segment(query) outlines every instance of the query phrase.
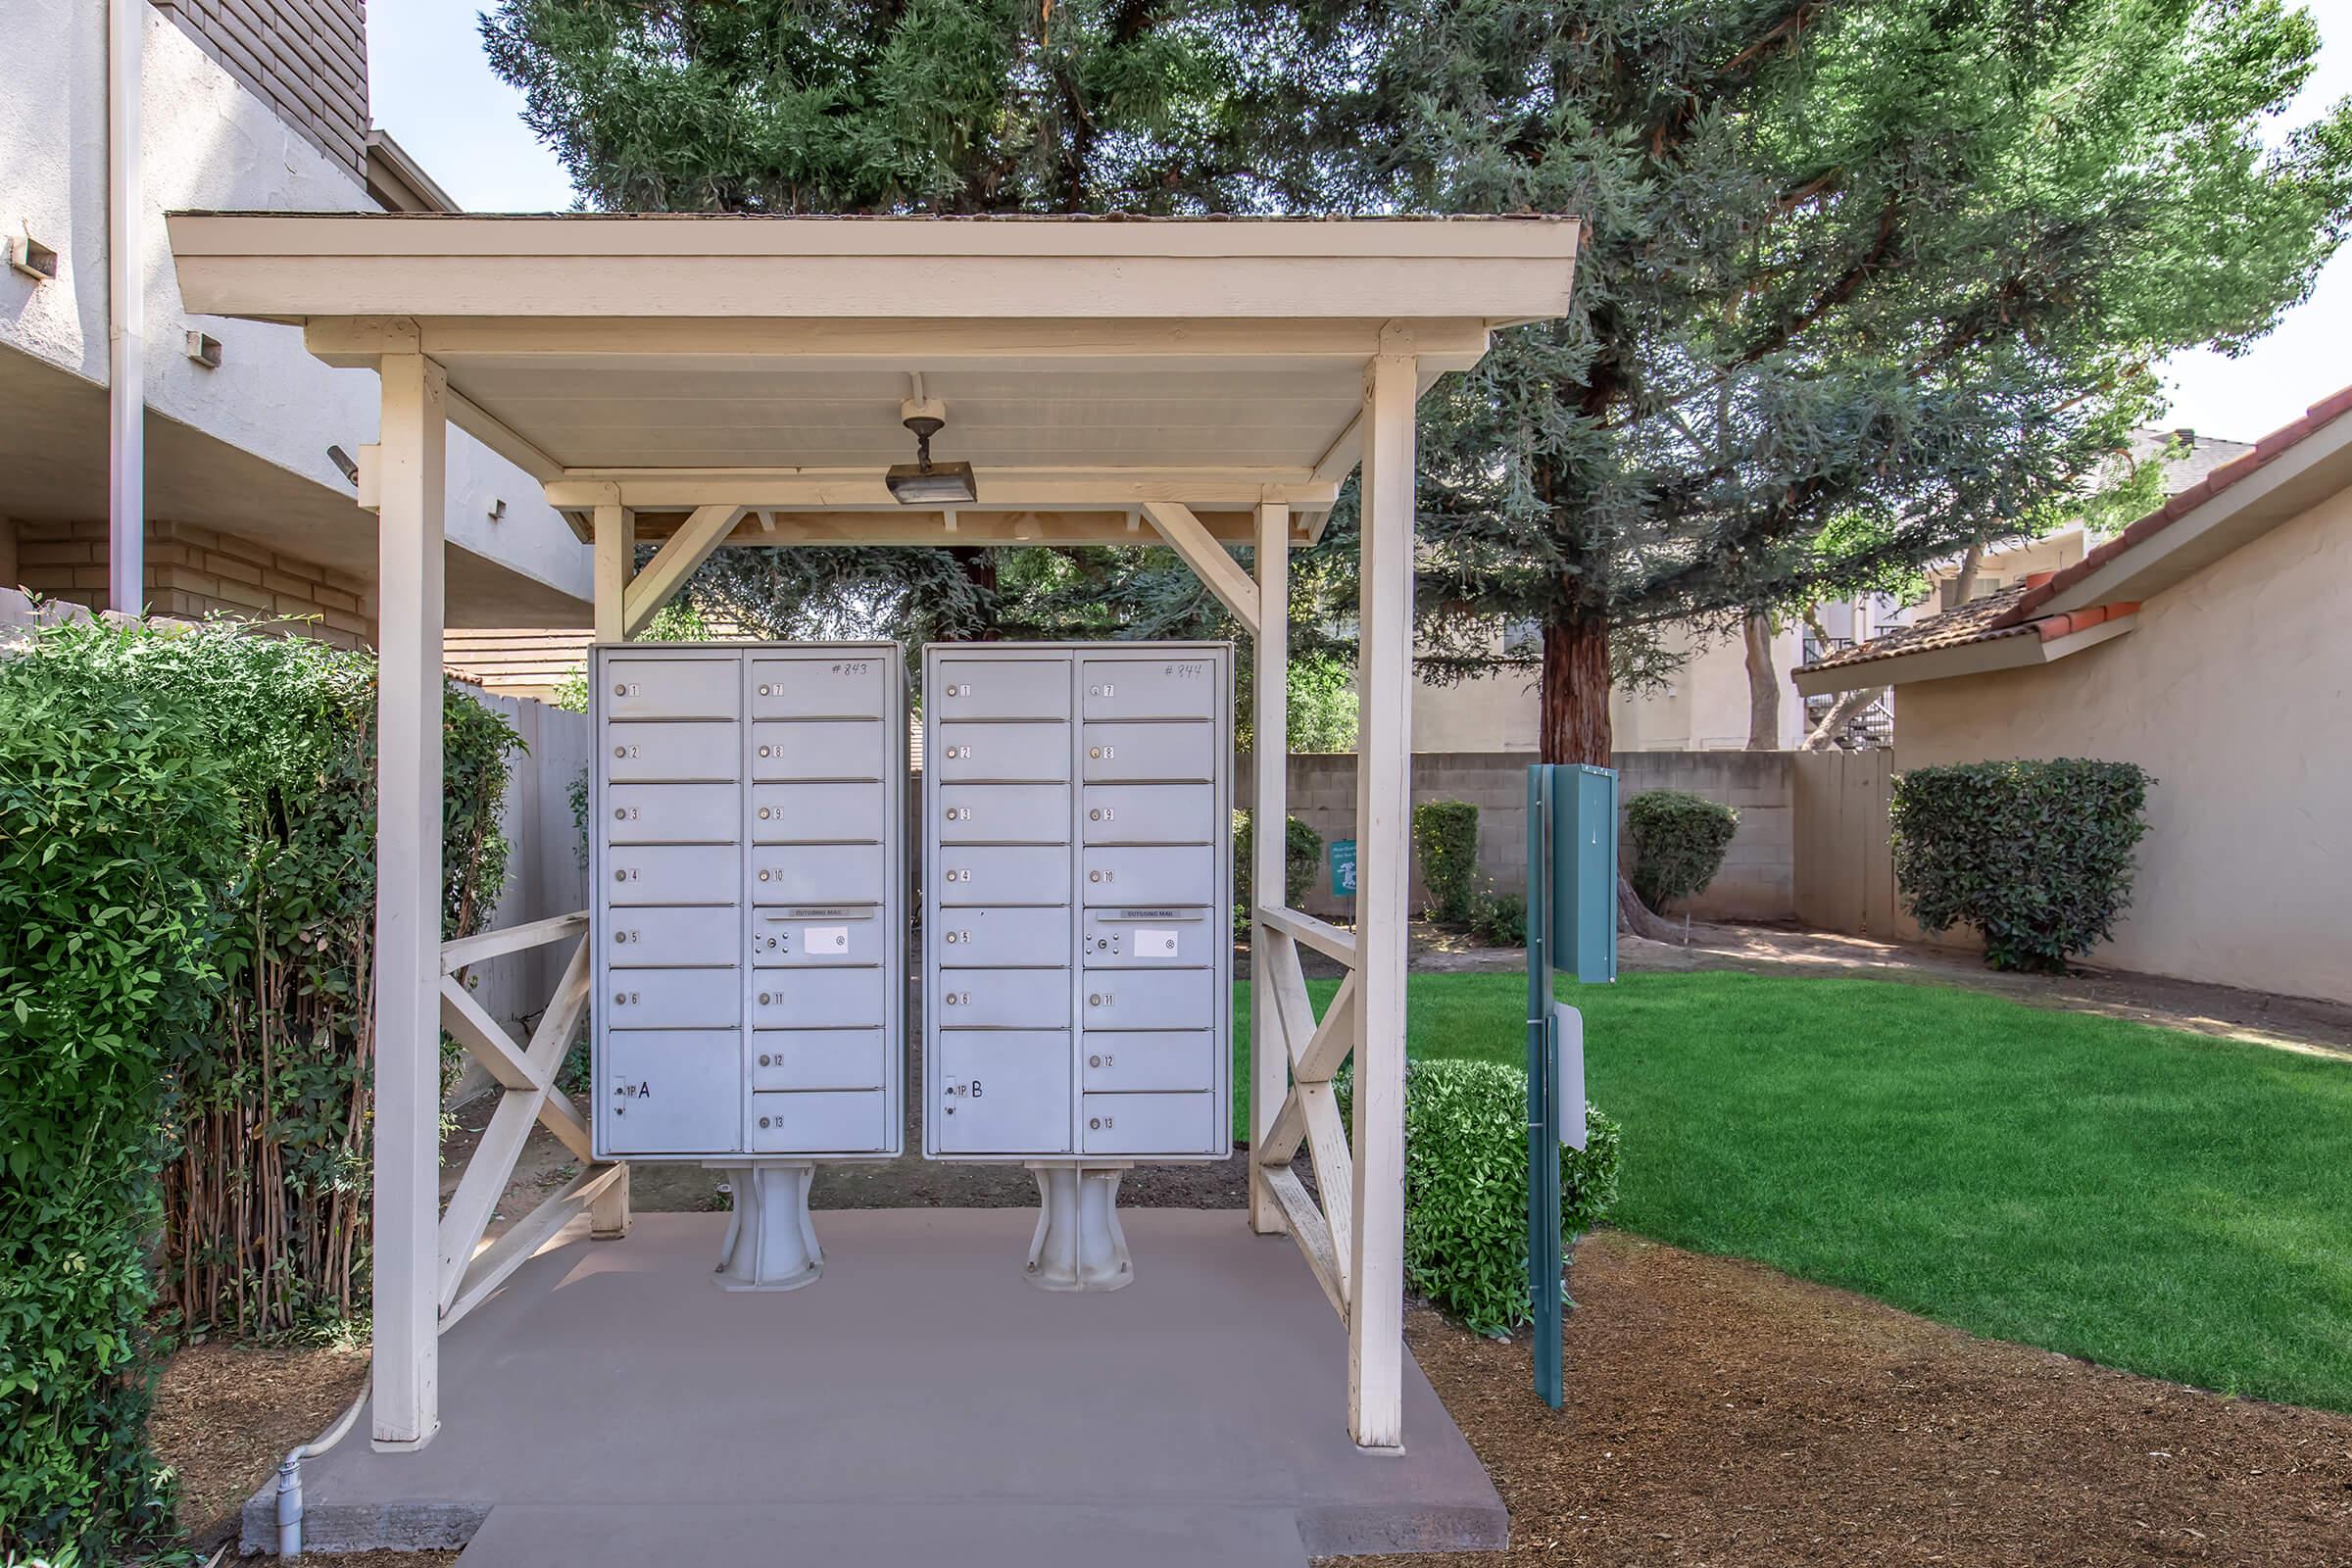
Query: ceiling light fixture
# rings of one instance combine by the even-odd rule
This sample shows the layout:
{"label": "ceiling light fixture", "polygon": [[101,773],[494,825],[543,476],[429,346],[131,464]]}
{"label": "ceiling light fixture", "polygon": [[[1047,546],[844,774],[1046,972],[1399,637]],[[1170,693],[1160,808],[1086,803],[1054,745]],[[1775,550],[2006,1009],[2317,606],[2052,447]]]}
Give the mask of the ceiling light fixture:
{"label": "ceiling light fixture", "polygon": [[930,439],[946,425],[946,405],[938,399],[906,400],[901,403],[902,423],[917,437],[917,462],[889,466],[885,477],[888,490],[900,504],[936,506],[973,503],[977,500],[972,466],[965,462],[934,464],[930,455]]}

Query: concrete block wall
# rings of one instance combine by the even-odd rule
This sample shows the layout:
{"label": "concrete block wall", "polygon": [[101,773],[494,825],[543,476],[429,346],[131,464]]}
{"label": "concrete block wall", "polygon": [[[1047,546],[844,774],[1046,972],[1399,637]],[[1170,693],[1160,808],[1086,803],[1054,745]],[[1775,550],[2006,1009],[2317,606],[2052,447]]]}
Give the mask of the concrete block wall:
{"label": "concrete block wall", "polygon": [[[1621,801],[1651,788],[1679,788],[1729,804],[1741,814],[1739,829],[1715,882],[1690,906],[1700,919],[1770,920],[1794,917],[1794,817],[1790,758],[1788,752],[1627,752],[1612,758],[1620,775]],[[1480,874],[1499,889],[1518,892],[1524,888],[1527,846],[1525,820],[1526,752],[1417,753],[1412,760],[1412,801],[1458,800],[1480,808]],[[1291,813],[1329,840],[1354,836],[1355,758],[1348,753],[1293,755],[1287,771]],[[1348,903],[1332,898],[1327,867],[1319,867],[1306,906],[1308,912],[1332,919],[1348,915]],[[1425,895],[1416,862],[1410,887],[1413,906],[1419,908]],[[1252,775],[1244,760],[1234,776],[1246,784]]]}
{"label": "concrete block wall", "polygon": [[[267,629],[292,630],[349,650],[373,645],[374,609],[368,584],[355,575],[275,552],[250,540],[184,523],[155,520],[148,525],[145,567],[149,611],[159,614],[195,620],[216,612],[259,622]],[[44,596],[96,608],[107,595],[108,524],[99,519],[63,522],[20,520],[16,532],[17,572],[23,587]]]}

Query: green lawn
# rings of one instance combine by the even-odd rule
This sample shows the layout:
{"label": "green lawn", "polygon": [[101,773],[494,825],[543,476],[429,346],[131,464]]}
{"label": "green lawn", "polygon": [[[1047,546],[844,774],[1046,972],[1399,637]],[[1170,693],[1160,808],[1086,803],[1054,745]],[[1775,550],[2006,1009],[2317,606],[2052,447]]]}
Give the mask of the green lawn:
{"label": "green lawn", "polygon": [[[1625,1126],[1623,1200],[1613,1223],[1685,1248],[1754,1258],[1808,1279],[1843,1286],[1975,1332],[2242,1395],[2352,1411],[2352,1064],[2105,1018],[2046,1010],[1961,989],[1860,979],[1784,978],[1723,973],[1632,975],[1612,987],[1562,987],[1586,1016],[1589,1095]],[[1410,1054],[1523,1061],[1523,977],[1496,975],[1417,975],[1411,982]],[[1248,986],[1237,986],[1236,1125],[1246,1126]],[[1319,1007],[1335,986],[1312,986]]]}

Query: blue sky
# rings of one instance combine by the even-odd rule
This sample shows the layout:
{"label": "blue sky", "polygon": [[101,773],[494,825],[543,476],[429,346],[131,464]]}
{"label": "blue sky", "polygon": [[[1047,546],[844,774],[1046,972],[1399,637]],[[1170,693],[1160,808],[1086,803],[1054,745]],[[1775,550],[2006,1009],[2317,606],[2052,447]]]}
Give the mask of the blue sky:
{"label": "blue sky", "polygon": [[[572,205],[571,189],[560,164],[520,121],[521,97],[492,75],[483,57],[476,23],[481,0],[376,0],[368,7],[372,115],[463,207],[481,212],[564,210]],[[2352,343],[2352,245],[2328,266],[2312,297],[2247,353],[2232,361],[2205,351],[2179,356],[2166,368],[2173,405],[2163,422],[2211,434],[2248,440],[2294,419],[2308,406],[2352,381],[2352,364],[2343,347]],[[2302,116],[2352,92],[2352,0],[2310,0],[2328,40],[2297,112]]]}

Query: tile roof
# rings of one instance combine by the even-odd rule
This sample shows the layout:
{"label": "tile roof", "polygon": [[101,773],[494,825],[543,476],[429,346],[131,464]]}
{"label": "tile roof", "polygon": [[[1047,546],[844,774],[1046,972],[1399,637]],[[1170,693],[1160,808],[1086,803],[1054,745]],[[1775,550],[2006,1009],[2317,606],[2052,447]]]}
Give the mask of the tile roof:
{"label": "tile roof", "polygon": [[2000,628],[1997,621],[2029,592],[2028,582],[2020,582],[1928,618],[1900,626],[1874,640],[1833,653],[1803,667],[1810,670],[1835,668],[1941,648],[1960,646],[2000,636],[2026,635],[2032,628],[2023,626]]}

